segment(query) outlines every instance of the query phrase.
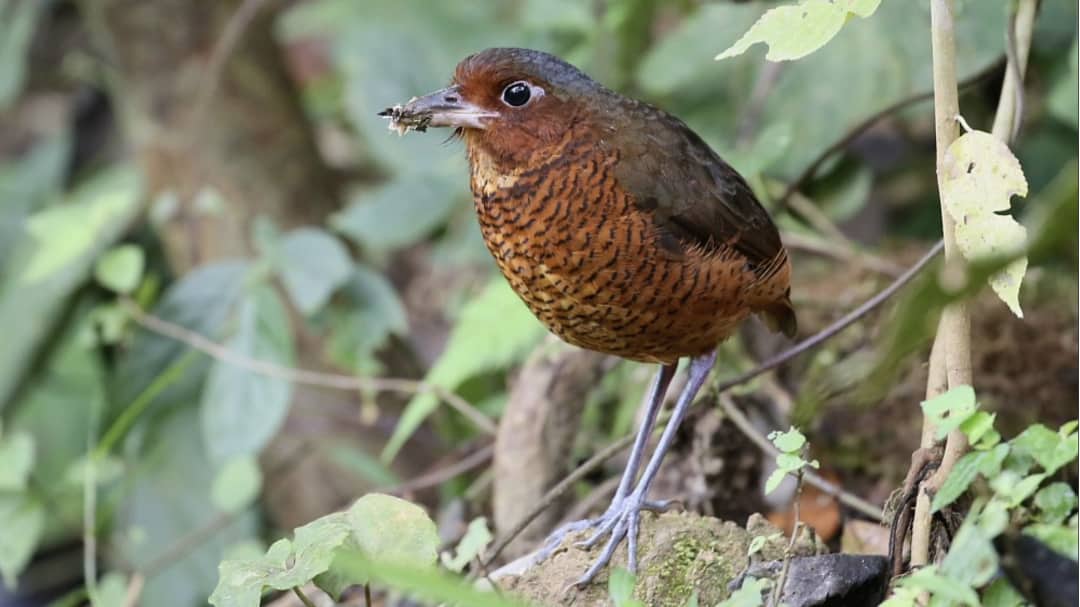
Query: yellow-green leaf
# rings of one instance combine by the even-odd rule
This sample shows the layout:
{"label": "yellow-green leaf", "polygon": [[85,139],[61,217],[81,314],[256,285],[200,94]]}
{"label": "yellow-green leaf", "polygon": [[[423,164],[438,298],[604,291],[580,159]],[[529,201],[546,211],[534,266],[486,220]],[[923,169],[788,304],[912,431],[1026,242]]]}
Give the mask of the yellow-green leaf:
{"label": "yellow-green leaf", "polygon": [[[1005,144],[986,132],[972,131],[961,136],[946,150],[941,181],[941,192],[943,203],[956,224],[956,242],[964,257],[970,260],[1014,255],[1023,250],[1026,242],[1026,229],[1010,216],[997,213],[1009,211],[1011,195],[1027,196],[1028,186],[1019,162]],[[1023,317],[1018,297],[1020,287],[1027,265],[1027,257],[1021,257],[989,278],[990,286],[1018,317]]]}
{"label": "yellow-green leaf", "polygon": [[851,14],[868,18],[877,8],[881,0],[806,0],[798,5],[781,6],[767,11],[736,43],[715,57],[719,60],[739,55],[758,42],[766,43],[770,47],[765,59],[776,62],[801,58],[822,47],[838,33]]}

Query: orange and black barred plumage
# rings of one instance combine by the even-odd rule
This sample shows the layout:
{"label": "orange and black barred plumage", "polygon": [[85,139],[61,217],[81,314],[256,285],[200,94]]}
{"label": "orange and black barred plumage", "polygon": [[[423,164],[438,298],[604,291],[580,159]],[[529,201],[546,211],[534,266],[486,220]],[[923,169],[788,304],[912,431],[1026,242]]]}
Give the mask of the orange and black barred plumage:
{"label": "orange and black barred plumage", "polygon": [[462,61],[454,78],[463,98],[492,108],[507,83],[525,79],[545,91],[530,113],[517,120],[495,120],[486,129],[465,129],[474,200],[486,244],[514,289],[547,327],[569,343],[635,360],[664,363],[708,352],[729,335],[746,316],[757,311],[790,336],[796,330],[788,294],[790,264],[775,227],[744,180],[682,122],[659,109],[605,89],[568,64],[519,49],[491,49]]}
{"label": "orange and black barred plumage", "polygon": [[[776,228],[743,178],[682,122],[659,109],[608,90],[556,56],[526,49],[496,48],[474,54],[458,64],[452,86],[385,111],[398,131],[443,126],[455,127],[466,144],[475,205],[484,240],[514,290],[549,329],[571,344],[635,360],[661,364],[627,466],[611,504],[601,517],[569,524],[554,533],[541,553],[549,554],[568,533],[594,528],[587,547],[609,535],[603,552],[578,583],[587,583],[607,564],[619,543],[627,537],[630,569],[636,563],[636,537],[642,511],[663,509],[666,503],[648,499],[648,491],[678,426],[715,361],[715,349],[750,314],[760,314],[771,327],[793,337],[797,324],[789,297],[790,264]],[[689,377],[654,452],[637,481],[643,454],[677,361],[690,356]]]}

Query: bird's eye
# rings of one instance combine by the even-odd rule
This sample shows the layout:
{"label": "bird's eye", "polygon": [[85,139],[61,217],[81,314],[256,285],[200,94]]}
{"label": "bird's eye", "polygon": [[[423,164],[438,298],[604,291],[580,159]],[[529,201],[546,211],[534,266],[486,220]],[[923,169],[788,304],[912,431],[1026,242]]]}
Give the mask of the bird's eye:
{"label": "bird's eye", "polygon": [[503,102],[512,107],[521,107],[525,105],[530,101],[532,94],[530,85],[523,81],[517,81],[510,84],[503,90],[502,97]]}

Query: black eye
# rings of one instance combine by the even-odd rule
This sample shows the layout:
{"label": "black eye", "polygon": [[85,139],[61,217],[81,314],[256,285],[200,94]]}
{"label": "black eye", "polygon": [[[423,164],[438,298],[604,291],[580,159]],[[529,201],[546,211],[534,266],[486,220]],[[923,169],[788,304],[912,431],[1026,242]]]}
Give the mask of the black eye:
{"label": "black eye", "polygon": [[503,102],[512,107],[519,107],[523,106],[529,102],[531,95],[531,90],[529,85],[523,81],[517,81],[507,86],[502,93],[502,98]]}

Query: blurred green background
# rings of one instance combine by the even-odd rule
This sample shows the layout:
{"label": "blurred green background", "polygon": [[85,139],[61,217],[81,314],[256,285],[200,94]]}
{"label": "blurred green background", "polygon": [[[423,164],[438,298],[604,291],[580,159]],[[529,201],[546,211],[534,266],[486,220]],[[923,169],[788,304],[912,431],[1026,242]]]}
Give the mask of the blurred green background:
{"label": "blurred green background", "polygon": [[[884,281],[873,262],[901,268],[940,236],[930,103],[912,103],[847,142],[804,182],[795,202],[775,203],[787,184],[864,120],[931,87],[929,9],[924,2],[884,2],[873,18],[852,20],[828,46],[797,63],[767,64],[762,46],[722,63],[712,60],[774,3],[677,0],[266,1],[164,0],[3,0],[0,6],[0,420],[0,605],[81,604],[84,530],[96,533],[100,572],[144,575],[143,604],[165,607],[204,604],[222,556],[249,553],[290,529],[374,489],[389,489],[489,444],[491,439],[429,392],[296,385],[287,377],[211,358],[134,322],[132,307],[230,348],[239,357],[346,377],[421,379],[452,390],[494,421],[506,404],[508,380],[532,351],[559,349],[494,272],[473,217],[463,150],[436,132],[397,138],[375,112],[446,84],[460,58],[489,46],[525,46],[557,53],[612,88],[648,100],[681,117],[746,177],[776,217],[797,261],[793,296],[805,335],[854,306]],[[1041,4],[1027,77],[1023,127],[1015,147],[1032,194],[1014,208],[1024,224],[1045,221],[1045,209],[1071,208],[1075,224],[1077,115],[1076,3],[1048,0]],[[1049,344],[1025,416],[1050,410],[1076,388],[1076,245],[1072,239],[1033,267],[1023,296],[1030,320],[1030,344]],[[957,39],[962,112],[971,126],[989,131],[1001,79],[1008,3],[959,0]],[[855,337],[786,372],[784,381],[799,397],[772,417],[815,419],[867,370],[884,315],[858,329]],[[611,360],[604,380],[581,400],[592,403],[575,444],[577,458],[629,430],[649,370]],[[866,446],[888,427],[847,435],[825,421],[808,421],[842,480],[878,497],[893,486],[914,444],[886,442],[893,466],[867,464]],[[438,515],[446,541],[456,540],[462,521],[488,511],[484,467],[435,487],[407,494]],[[989,367],[986,397],[1007,404],[1033,368]],[[725,346],[731,374],[771,347],[750,339]],[[1018,324],[994,301],[980,307],[996,327]],[[919,399],[897,379],[902,401],[913,407]],[[126,590],[125,577],[102,588]],[[894,385],[876,386],[881,402]]]}

